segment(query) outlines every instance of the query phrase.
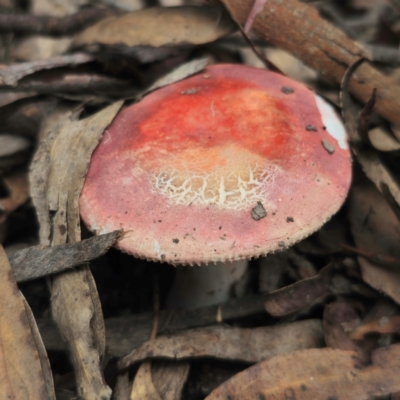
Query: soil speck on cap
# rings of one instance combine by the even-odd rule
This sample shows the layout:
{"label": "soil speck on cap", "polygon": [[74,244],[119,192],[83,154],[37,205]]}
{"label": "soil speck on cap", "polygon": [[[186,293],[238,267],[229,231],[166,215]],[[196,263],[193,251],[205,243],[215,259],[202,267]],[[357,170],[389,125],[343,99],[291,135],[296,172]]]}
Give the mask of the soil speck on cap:
{"label": "soil speck on cap", "polygon": [[175,238],[177,239],[172,239],[173,243],[179,243],[179,239]]}
{"label": "soil speck on cap", "polygon": [[197,89],[195,88],[190,88],[190,89],[182,91],[181,90],[181,94],[187,94],[189,95],[197,93]]}
{"label": "soil speck on cap", "polygon": [[314,126],[310,124],[308,125],[307,125],[305,129],[308,131],[313,131],[317,132],[317,128]]}
{"label": "soil speck on cap", "polygon": [[325,149],[329,154],[333,154],[335,152],[335,148],[334,147],[330,142],[325,139],[323,139],[322,142],[322,144]]}
{"label": "soil speck on cap", "polygon": [[281,89],[281,91],[285,94],[290,94],[294,92],[294,89],[290,87],[284,86]]}
{"label": "soil speck on cap", "polygon": [[279,247],[285,247],[285,242],[284,241],[280,241],[278,244]]}
{"label": "soil speck on cap", "polygon": [[252,218],[257,221],[267,216],[267,213],[261,202],[257,201],[257,206],[252,209],[251,212]]}
{"label": "soil speck on cap", "polygon": [[294,221],[293,217],[289,216],[286,218],[286,222],[294,222]]}

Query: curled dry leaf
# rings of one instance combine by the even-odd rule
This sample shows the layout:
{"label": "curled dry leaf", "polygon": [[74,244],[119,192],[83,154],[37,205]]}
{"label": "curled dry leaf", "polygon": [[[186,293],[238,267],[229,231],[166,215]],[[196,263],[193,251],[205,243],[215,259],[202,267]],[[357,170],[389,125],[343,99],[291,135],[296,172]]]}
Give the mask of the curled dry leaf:
{"label": "curled dry leaf", "polygon": [[10,65],[4,68],[0,69],[0,84],[8,86],[15,86],[20,79],[26,76],[38,71],[62,67],[69,66],[74,66],[80,64],[87,63],[93,60],[93,57],[87,54],[81,53],[77,53],[68,55],[57,56],[44,60],[33,61]]}
{"label": "curled dry leaf", "polygon": [[[400,223],[391,208],[383,197],[372,184],[367,183],[353,187],[350,198],[349,216],[353,238],[358,248],[369,253],[374,253],[381,256],[379,258],[391,257],[400,262],[400,249],[398,244],[400,243]],[[394,300],[400,305],[400,272],[394,263],[394,268],[384,268],[378,265],[369,258],[369,260],[359,255],[358,259],[361,269],[363,280],[375,289],[383,292]]]}
{"label": "curled dry leaf", "polygon": [[387,395],[400,389],[400,381],[398,377],[400,373],[400,366],[398,360],[400,356],[400,345],[394,345],[375,350],[372,355],[372,364],[361,369],[356,355],[353,351],[335,350],[329,348],[300,350],[289,354],[279,355],[256,365],[238,374],[217,388],[205,400],[252,400],[256,399],[271,400],[285,400],[289,399],[304,400],[323,400],[330,399],[353,400],[361,400],[377,396]]}
{"label": "curled dry leaf", "polygon": [[122,231],[115,231],[108,234],[100,235],[72,244],[66,244],[44,248],[41,246],[34,246],[21,250],[15,252],[9,255],[10,263],[14,272],[15,277],[18,282],[26,281],[53,274],[75,267],[99,257],[107,252],[110,247],[121,237]]}
{"label": "curled dry leaf", "polygon": [[239,328],[213,327],[189,331],[169,336],[161,336],[144,344],[119,361],[119,368],[124,369],[137,362],[149,358],[168,358],[177,359],[193,357],[213,357],[228,360],[238,360],[253,363],[269,358],[277,354],[290,352],[298,349],[318,347],[323,346],[323,334],[320,320],[305,320],[303,321],[269,327],[262,327],[251,329]]}
{"label": "curled dry leaf", "polygon": [[0,399],[10,399],[55,400],[55,395],[50,367],[45,350],[29,307],[17,287],[11,268],[4,250],[0,246],[0,346],[2,354],[0,358]]}
{"label": "curled dry leaf", "polygon": [[157,50],[154,54],[149,49],[165,49],[180,46],[193,46],[211,42],[229,34],[235,30],[235,25],[221,8],[207,7],[181,6],[183,7],[151,8],[126,14],[119,17],[111,17],[103,20],[87,29],[76,37],[72,45],[73,48],[93,45],[114,46],[123,46],[138,50],[136,54],[142,61],[149,62],[160,57],[164,58],[170,51],[161,54]]}

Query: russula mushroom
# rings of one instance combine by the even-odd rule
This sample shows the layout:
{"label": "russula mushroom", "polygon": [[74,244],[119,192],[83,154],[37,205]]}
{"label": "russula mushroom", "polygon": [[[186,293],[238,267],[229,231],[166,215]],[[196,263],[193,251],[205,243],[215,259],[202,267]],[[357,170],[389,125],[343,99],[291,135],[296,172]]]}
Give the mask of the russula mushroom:
{"label": "russula mushroom", "polygon": [[[304,86],[288,78],[269,71],[238,65],[215,65],[196,75],[151,93],[140,102],[122,110],[105,133],[92,158],[80,200],[81,216],[91,231],[103,233],[123,228],[127,233],[117,246],[121,250],[148,260],[188,265],[214,263],[206,270],[223,269],[224,263],[245,260],[283,249],[303,239],[321,227],[342,205],[350,185],[351,175],[351,160],[344,128],[331,106]],[[227,274],[218,273],[223,282],[236,270],[234,264]],[[185,267],[178,275],[189,275],[198,269]],[[231,281],[221,290],[226,298]],[[183,296],[190,296],[191,288]]]}

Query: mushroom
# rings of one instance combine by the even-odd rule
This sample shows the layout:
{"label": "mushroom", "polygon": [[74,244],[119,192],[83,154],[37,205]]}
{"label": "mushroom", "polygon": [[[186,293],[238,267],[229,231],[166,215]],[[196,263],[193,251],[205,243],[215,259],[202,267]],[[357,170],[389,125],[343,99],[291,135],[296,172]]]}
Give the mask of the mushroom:
{"label": "mushroom", "polygon": [[[97,233],[104,233],[123,228],[127,233],[116,247],[139,258],[179,265],[199,265],[218,263],[207,267],[182,268],[177,270],[177,282],[185,281],[186,285],[195,279],[205,285],[200,291],[202,304],[226,300],[232,283],[245,271],[245,260],[287,248],[320,228],[341,206],[349,189],[351,178],[351,161],[344,128],[331,106],[304,86],[288,78],[269,71],[238,65],[215,65],[196,75],[151,93],[140,102],[122,110],[105,132],[101,142],[93,154],[80,200],[81,215],[88,228]],[[180,307],[197,306],[189,298],[197,290],[190,286],[177,285],[171,303]],[[199,278],[201,272],[214,273],[217,278],[211,276]]]}

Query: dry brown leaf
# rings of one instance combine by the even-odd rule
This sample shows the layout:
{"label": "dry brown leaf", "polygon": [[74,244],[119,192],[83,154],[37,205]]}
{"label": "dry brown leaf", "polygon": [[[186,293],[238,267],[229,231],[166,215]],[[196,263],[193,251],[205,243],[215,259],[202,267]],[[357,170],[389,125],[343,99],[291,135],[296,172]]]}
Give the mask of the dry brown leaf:
{"label": "dry brown leaf", "polygon": [[7,197],[0,199],[0,223],[3,223],[7,219],[8,215],[22,205],[28,200],[29,196],[29,185],[27,173],[24,171],[16,171],[3,178],[4,187],[5,187],[9,194]]}
{"label": "dry brown leaf", "polygon": [[[164,57],[170,53],[169,49],[179,46],[198,45],[214,41],[235,31],[235,25],[222,8],[207,7],[181,6],[183,7],[151,8],[126,14],[119,17],[112,17],[105,19],[90,27],[76,37],[72,46],[74,48],[93,45],[118,46],[123,46],[131,48],[135,55],[144,62],[148,62]],[[160,49],[164,48],[165,52],[160,53]],[[150,50],[159,49],[155,52]]]}
{"label": "dry brown leaf", "polygon": [[366,335],[372,333],[386,334],[393,333],[400,333],[400,316],[389,316],[387,317],[383,317],[378,320],[376,320],[366,323],[364,323],[357,327],[350,333],[349,337],[354,340],[361,340]]}
{"label": "dry brown leaf", "polygon": [[368,136],[371,143],[377,150],[382,151],[395,151],[400,150],[400,142],[391,134],[386,130],[381,127],[376,127],[368,132]]}
{"label": "dry brown leaf", "polygon": [[213,357],[228,360],[238,360],[253,363],[269,358],[277,354],[285,353],[300,349],[318,347],[323,346],[323,334],[321,322],[317,320],[306,320],[302,321],[268,327],[261,327],[252,329],[238,328],[229,328],[220,326],[186,331],[178,334],[167,336],[161,336],[145,343],[134,350],[128,355],[120,360],[118,364],[119,368],[124,369],[134,363],[150,358],[168,358],[177,359],[193,357]]}
{"label": "dry brown leaf", "polygon": [[0,295],[1,299],[0,308],[0,347],[1,351],[0,364],[0,398],[13,400],[28,399],[36,400],[55,399],[55,396],[50,367],[45,350],[29,307],[17,287],[11,268],[4,250],[0,246]]}
{"label": "dry brown leaf", "polygon": [[[391,208],[383,197],[372,184],[366,183],[365,184],[354,186],[351,192],[350,197],[349,217],[351,224],[352,233],[357,247],[362,251],[375,254],[380,258],[387,256],[400,260],[400,224]],[[400,304],[400,271],[398,267],[388,268],[382,267],[363,257],[358,257],[362,275],[364,281],[377,290],[381,291]]]}
{"label": "dry brown leaf", "polygon": [[327,346],[334,349],[349,350],[354,351],[361,362],[365,364],[369,363],[369,354],[351,340],[345,332],[341,323],[346,322],[349,317],[355,318],[355,315],[345,315],[351,313],[351,309],[349,309],[349,304],[342,299],[337,299],[339,300],[325,307],[323,318],[323,323],[325,334],[325,340]]}
{"label": "dry brown leaf", "polygon": [[[265,313],[261,295],[253,295],[237,299],[233,299],[225,303],[191,310],[161,310],[158,314],[159,326],[158,333],[171,332],[179,330],[199,327],[214,324],[217,320],[222,322],[240,318],[263,314]],[[153,328],[154,312],[147,312],[125,316],[110,318],[105,320],[107,343],[107,347],[111,354],[118,357],[122,357],[148,340],[151,334]],[[53,322],[47,319],[38,319],[38,325],[47,349],[59,351],[66,351],[66,344],[61,340],[60,335]]]}
{"label": "dry brown leaf", "polygon": [[[390,192],[400,206],[400,187],[390,171],[381,161],[380,157],[376,151],[364,145],[359,133],[360,125],[361,121],[366,125],[366,121],[362,121],[359,118],[360,107],[355,102],[349,94],[347,90],[350,80],[357,76],[357,79],[360,79],[359,72],[360,65],[363,63],[363,59],[360,59],[349,67],[344,76],[341,86],[341,102],[342,114],[346,129],[348,135],[352,145],[352,150],[366,175],[375,185],[376,187],[380,188],[382,183],[386,184]],[[382,89],[377,95],[378,100],[381,96]],[[373,91],[371,90],[369,97],[371,99]]]}
{"label": "dry brown leaf", "polygon": [[[98,143],[105,128],[109,125],[123,103],[118,102],[83,120],[77,120],[78,113],[62,110],[57,119],[53,114],[49,118],[54,124],[42,140],[33,162],[31,175],[32,189],[32,196],[37,212],[40,225],[40,240],[42,245],[72,243],[80,241],[80,221],[78,203],[81,190],[92,152]],[[51,284],[53,317],[64,337],[68,342],[77,382],[78,393],[87,400],[110,399],[111,391],[105,383],[102,374],[101,361],[105,352],[105,337],[101,306],[93,277],[88,267],[81,268],[54,276]],[[50,211],[53,217],[50,221]]]}
{"label": "dry brown leaf", "polygon": [[159,88],[166,86],[186,78],[201,71],[208,65],[208,61],[205,57],[200,59],[196,59],[183,64],[176,68],[172,71],[158,79],[151,85],[142,92],[140,92],[139,96],[143,96],[148,93]]}
{"label": "dry brown leaf", "polygon": [[257,399],[268,400],[286,400],[290,399],[303,400],[325,400],[329,399],[352,400],[363,400],[368,399],[372,396],[383,396],[399,390],[400,386],[399,376],[400,372],[400,345],[394,345],[374,350],[372,357],[372,365],[360,369],[356,353],[349,351],[328,349],[308,349],[277,356],[256,365],[238,374],[217,388],[205,400],[252,400]]}
{"label": "dry brown leaf", "polygon": [[190,363],[183,361],[153,361],[151,371],[152,381],[156,389],[162,400],[174,400],[181,399],[182,391],[188,377],[190,369]]}
{"label": "dry brown leaf", "polygon": [[15,86],[20,79],[35,72],[43,70],[57,68],[59,67],[72,66],[89,62],[93,60],[93,57],[84,53],[76,53],[68,55],[57,56],[43,60],[34,61],[15,64],[13,64],[4,68],[0,69],[0,84],[10,86]]}
{"label": "dry brown leaf", "polygon": [[16,135],[11,135],[3,132],[0,136],[0,157],[7,157],[26,150],[30,147],[31,143],[28,139],[22,136]]}
{"label": "dry brown leaf", "polygon": [[110,233],[93,237],[73,244],[66,244],[44,248],[41,246],[34,246],[19,250],[9,255],[9,260],[15,275],[16,280],[20,282],[34,279],[48,275],[53,274],[72,268],[99,257],[107,252],[110,247],[114,245],[121,236],[122,231],[115,231]]}
{"label": "dry brown leaf", "polygon": [[312,304],[317,300],[332,293],[330,287],[331,280],[333,275],[334,265],[328,265],[321,270],[318,275],[307,279],[304,279],[293,284],[271,292],[266,295],[264,301],[264,306],[267,312],[273,316],[283,316],[299,310]]}
{"label": "dry brown leaf", "polygon": [[132,387],[131,395],[130,396],[130,400],[136,400],[140,399],[147,400],[162,400],[155,387],[152,381],[151,370],[151,362],[144,362],[140,367],[136,374]]}

